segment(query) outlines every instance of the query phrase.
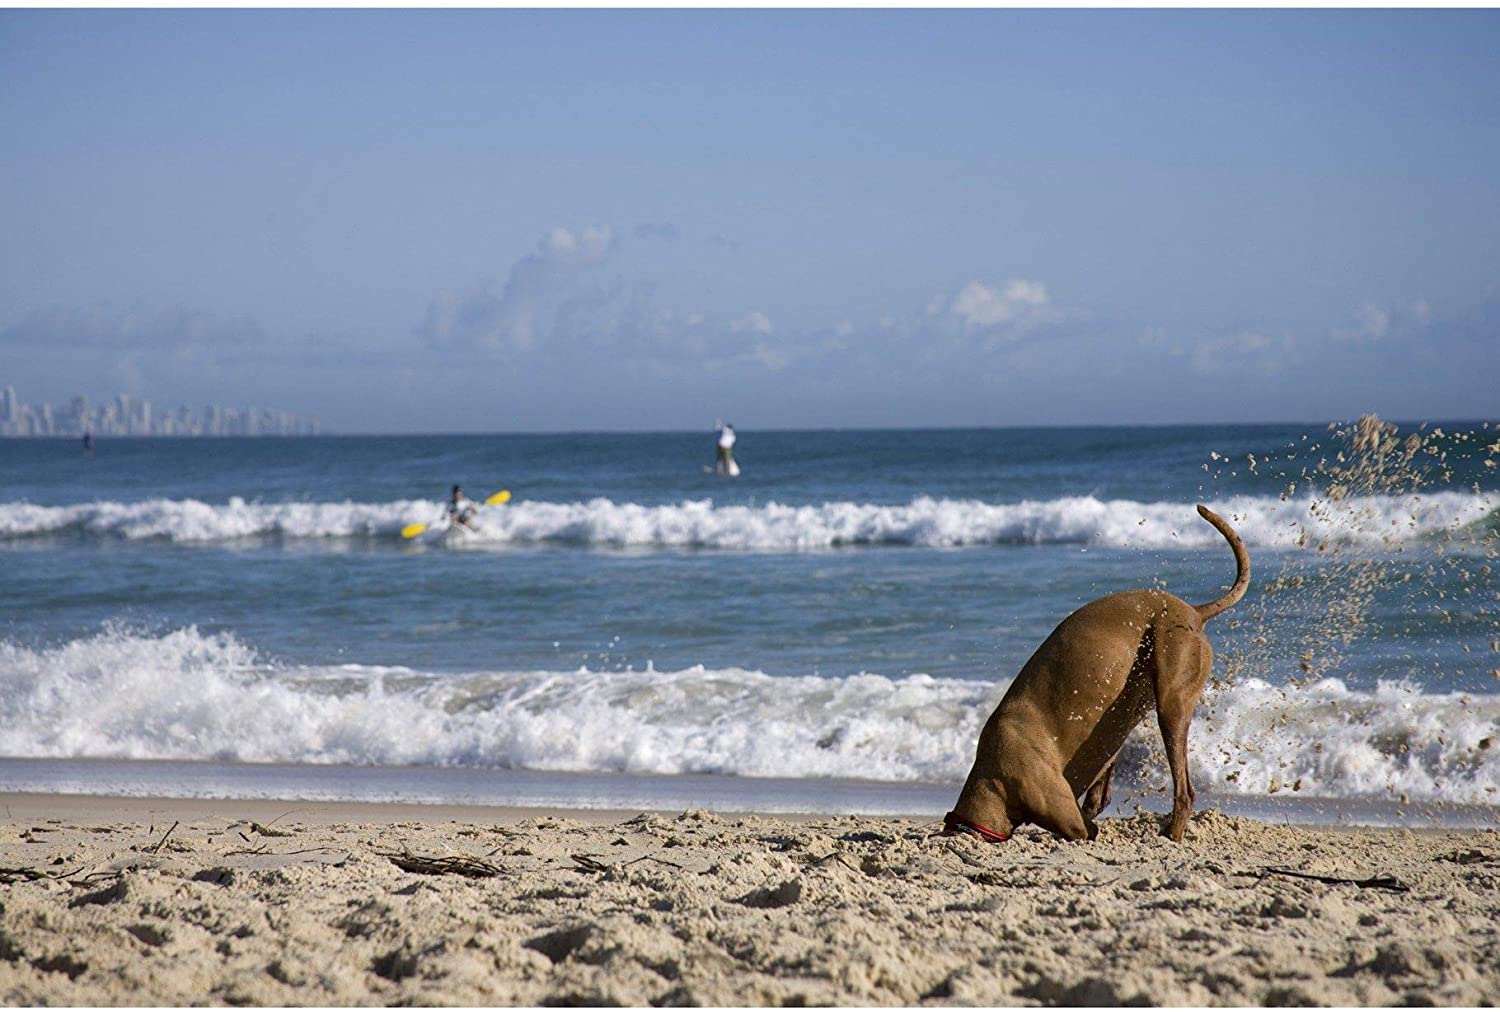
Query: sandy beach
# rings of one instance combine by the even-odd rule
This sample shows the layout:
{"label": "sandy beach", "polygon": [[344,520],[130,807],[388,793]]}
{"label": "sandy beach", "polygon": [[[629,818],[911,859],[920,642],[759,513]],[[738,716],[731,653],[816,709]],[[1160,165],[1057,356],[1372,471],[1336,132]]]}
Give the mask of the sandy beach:
{"label": "sandy beach", "polygon": [[1103,820],[1098,842],[1069,845],[1028,829],[1003,846],[937,836],[931,819],[541,811],[499,808],[151,800],[0,794],[0,1000],[9,1005],[663,1004],[667,1005],[1396,1004],[1484,1005],[1500,1001],[1500,835],[1493,830],[1311,829],[1199,812],[1182,846],[1160,838],[1158,815]]}

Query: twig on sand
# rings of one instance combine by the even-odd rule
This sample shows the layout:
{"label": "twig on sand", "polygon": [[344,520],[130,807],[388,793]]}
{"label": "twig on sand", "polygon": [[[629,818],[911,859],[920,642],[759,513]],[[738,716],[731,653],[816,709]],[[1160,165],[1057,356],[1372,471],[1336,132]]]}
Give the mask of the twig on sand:
{"label": "twig on sand", "polygon": [[317,847],[302,848],[294,850],[282,852],[272,852],[276,856],[290,856],[320,852],[338,852],[343,848],[328,846],[315,846]]}
{"label": "twig on sand", "polygon": [[1376,888],[1399,892],[1408,892],[1410,888],[1393,876],[1375,876],[1359,879],[1320,875],[1275,868],[1266,868],[1259,871],[1245,873],[1261,879],[1276,875],[1339,885],[1352,885],[1362,888]]}
{"label": "twig on sand", "polygon": [[251,822],[250,826],[252,831],[259,835],[267,837],[289,837],[295,835],[294,831],[273,829],[270,824],[263,824],[256,822]]}
{"label": "twig on sand", "polygon": [[435,875],[454,874],[470,878],[487,878],[501,876],[504,872],[500,867],[478,858],[463,856],[423,856],[404,851],[398,853],[377,851],[378,855],[386,858],[403,870],[419,874]]}
{"label": "twig on sand", "polygon": [[[305,848],[282,852],[270,850],[267,844],[260,844],[250,848],[242,848],[225,852],[223,856],[247,856],[290,857],[304,854],[324,852],[339,852],[341,848],[324,846]],[[344,852],[344,856],[339,860],[330,864],[334,867],[341,867],[351,856],[348,852]]]}
{"label": "twig on sand", "polygon": [[160,840],[151,848],[150,853],[154,854],[158,853],[161,847],[180,823],[180,821],[174,821],[173,825],[166,832]]}
{"label": "twig on sand", "polygon": [[88,865],[82,865],[69,871],[49,871],[38,868],[26,867],[0,867],[0,885],[9,885],[19,881],[51,880],[68,882],[71,886],[88,885],[104,878],[117,878],[120,873],[114,870],[81,874]]}
{"label": "twig on sand", "polygon": [[609,862],[601,861],[589,855],[579,853],[570,855],[570,859],[581,868],[590,872],[601,873],[617,868],[624,868],[648,861],[659,863],[680,870],[687,870],[685,865],[661,857],[653,853],[644,854],[628,860]]}
{"label": "twig on sand", "polygon": [[812,859],[809,863],[811,867],[820,867],[831,861],[835,861],[852,871],[857,872],[861,872],[860,868],[850,863],[846,858],[843,853],[835,851],[817,858]]}
{"label": "twig on sand", "polygon": [[115,869],[106,869],[87,873],[80,876],[79,873],[84,869],[80,868],[71,872],[57,877],[68,881],[69,886],[77,888],[93,886],[105,881],[118,880],[122,877],[122,872]]}
{"label": "twig on sand", "polygon": [[1458,864],[1481,864],[1500,863],[1500,858],[1478,848],[1457,849],[1438,856],[1435,860]]}
{"label": "twig on sand", "polygon": [[979,868],[986,869],[988,866],[983,863],[978,861],[966,854],[951,842],[944,844],[944,849],[953,854],[966,864]]}

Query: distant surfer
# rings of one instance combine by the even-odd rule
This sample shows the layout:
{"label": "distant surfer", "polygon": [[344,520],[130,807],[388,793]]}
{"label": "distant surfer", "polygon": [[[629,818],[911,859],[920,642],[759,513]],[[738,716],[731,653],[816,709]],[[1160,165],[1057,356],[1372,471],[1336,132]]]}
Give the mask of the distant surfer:
{"label": "distant surfer", "polygon": [[733,425],[723,421],[716,421],[717,435],[717,454],[715,468],[715,473],[736,476],[741,472],[734,459],[732,450],[737,438]]}
{"label": "distant surfer", "polygon": [[94,441],[91,432],[86,431],[83,435],[82,440],[82,450],[85,455],[89,457],[94,457]]}
{"label": "distant surfer", "polygon": [[450,499],[447,509],[447,515],[451,524],[457,524],[471,530],[473,529],[470,523],[477,513],[477,506],[472,500],[468,499],[460,486],[455,484],[452,488]]}

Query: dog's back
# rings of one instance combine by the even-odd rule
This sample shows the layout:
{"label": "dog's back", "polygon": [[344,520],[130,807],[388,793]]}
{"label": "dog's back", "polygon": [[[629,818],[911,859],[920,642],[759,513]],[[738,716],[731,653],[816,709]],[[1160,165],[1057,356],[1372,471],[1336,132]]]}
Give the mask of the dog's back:
{"label": "dog's back", "polygon": [[[1181,743],[1168,742],[1175,782],[1185,758],[1171,751],[1185,749],[1186,727],[1211,665],[1212,652],[1202,625],[1241,599],[1249,584],[1249,559],[1242,542],[1226,522],[1200,505],[1197,510],[1227,539],[1237,561],[1236,581],[1220,599],[1198,607],[1162,590],[1144,589],[1116,593],[1086,604],[1061,622],[1028,660],[983,729],[974,766],[954,814],[963,818],[991,818],[1001,822],[1036,821],[1075,839],[1084,825],[1075,798],[1102,780],[1106,790],[1114,759],[1131,731],[1153,706]],[[1172,837],[1179,838],[1186,818],[1174,804]],[[1182,772],[1182,793],[1192,793]]]}
{"label": "dog's back", "polygon": [[1201,636],[1202,623],[1194,606],[1166,592],[1149,588],[1115,593],[1086,604],[1064,619],[1025,664],[996,710],[996,717],[1005,735],[1035,735],[1041,725],[1056,742],[1065,777],[1079,794],[1088,787],[1152,706],[1156,642],[1161,630],[1176,629],[1186,635]]}

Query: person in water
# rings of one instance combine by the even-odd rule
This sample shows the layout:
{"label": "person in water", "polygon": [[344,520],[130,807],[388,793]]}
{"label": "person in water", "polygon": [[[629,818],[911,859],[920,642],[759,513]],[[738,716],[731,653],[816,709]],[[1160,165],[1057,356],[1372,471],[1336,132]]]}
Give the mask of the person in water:
{"label": "person in water", "polygon": [[94,441],[91,432],[84,432],[82,442],[83,453],[90,457],[94,457]]}
{"label": "person in water", "polygon": [[447,513],[450,523],[459,524],[467,528],[473,529],[470,522],[477,514],[477,506],[472,500],[468,499],[460,486],[456,484],[452,487]]}
{"label": "person in water", "polygon": [[732,450],[737,438],[734,428],[730,423],[719,421],[716,425],[718,433],[715,472],[720,474],[731,473],[735,470]]}

